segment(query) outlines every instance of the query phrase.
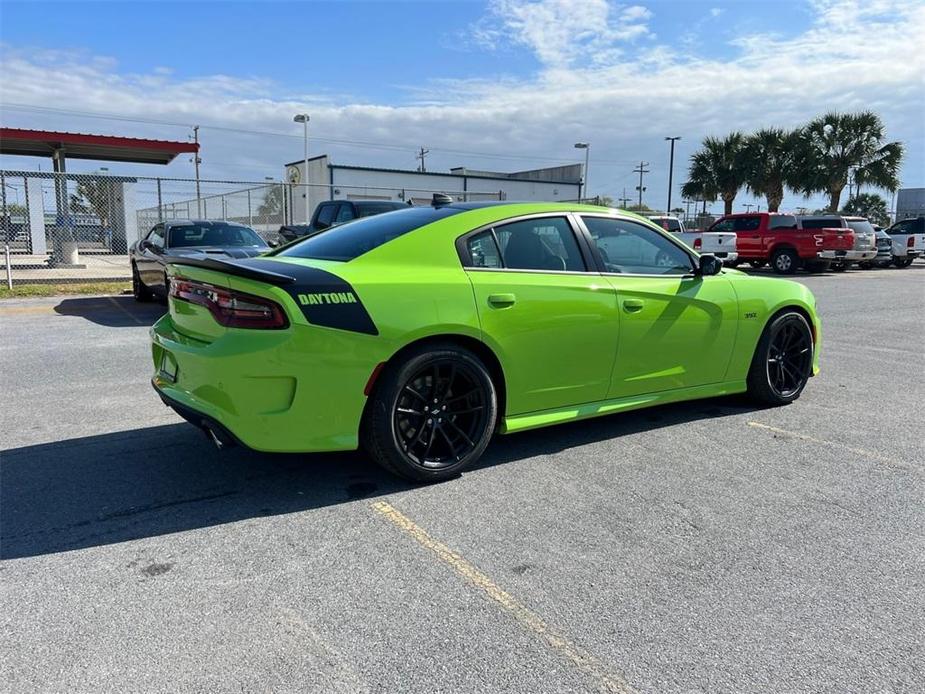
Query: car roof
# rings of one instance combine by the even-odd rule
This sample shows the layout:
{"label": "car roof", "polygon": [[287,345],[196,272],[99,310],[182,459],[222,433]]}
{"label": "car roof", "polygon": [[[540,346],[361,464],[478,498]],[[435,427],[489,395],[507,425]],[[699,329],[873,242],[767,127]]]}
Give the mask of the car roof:
{"label": "car roof", "polygon": [[164,221],[165,226],[192,225],[208,226],[217,225],[237,226],[247,228],[246,225],[231,221],[221,220],[207,220],[185,219],[173,219]]}

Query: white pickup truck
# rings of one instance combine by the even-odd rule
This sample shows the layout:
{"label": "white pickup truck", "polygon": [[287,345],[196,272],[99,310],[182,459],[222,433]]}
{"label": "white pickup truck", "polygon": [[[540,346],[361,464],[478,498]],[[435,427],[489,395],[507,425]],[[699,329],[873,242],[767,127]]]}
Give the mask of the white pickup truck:
{"label": "white pickup truck", "polygon": [[678,217],[653,215],[647,218],[671,233],[687,245],[700,253],[713,255],[723,260],[724,265],[732,267],[736,264],[738,257],[736,242],[737,235],[733,232],[688,232],[685,228],[683,223]]}
{"label": "white pickup truck", "polygon": [[917,258],[925,255],[925,216],[898,221],[884,231],[892,238],[892,247],[893,263],[896,267],[903,268],[908,266]]}

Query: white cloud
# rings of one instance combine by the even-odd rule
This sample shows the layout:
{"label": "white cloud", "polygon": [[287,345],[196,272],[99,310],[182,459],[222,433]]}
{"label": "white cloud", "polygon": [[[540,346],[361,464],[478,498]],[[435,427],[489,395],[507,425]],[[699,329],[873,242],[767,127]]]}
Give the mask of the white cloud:
{"label": "white cloud", "polygon": [[[430,147],[429,168],[444,169],[457,165],[513,170],[545,164],[547,159],[578,161],[571,144],[579,139],[591,141],[592,190],[618,197],[624,185],[633,189],[632,160],[651,162],[652,173],[647,181],[651,203],[662,204],[667,178],[666,135],[682,135],[676,155],[675,184],[683,182],[686,159],[704,136],[771,125],[794,126],[826,110],[874,109],[884,117],[889,137],[907,143],[904,185],[925,186],[925,130],[921,87],[925,56],[921,51],[897,50],[895,42],[882,38],[925,34],[925,6],[913,0],[872,0],[868,2],[813,0],[814,22],[805,32],[788,38],[765,35],[739,36],[730,60],[696,57],[681,48],[615,40],[621,9],[596,5],[569,18],[571,32],[588,32],[583,49],[607,52],[608,60],[594,63],[578,54],[550,54],[537,74],[523,79],[489,76],[440,81],[401,92],[402,105],[370,103],[342,94],[319,93],[286,95],[266,78],[218,75],[184,79],[161,69],[140,75],[120,73],[115,61],[86,54],[3,48],[0,101],[236,128],[292,133],[293,138],[240,135],[203,127],[205,176],[262,179],[264,175],[280,175],[282,162],[301,157],[300,131],[291,121],[293,112],[312,112],[312,137],[392,143],[397,150],[312,141],[312,152],[329,151],[340,162],[414,168],[413,149],[421,144]],[[187,129],[2,110],[3,124],[186,139]],[[500,46],[517,30],[518,42],[540,52],[543,36],[559,35],[559,30],[531,14],[521,16],[495,36]],[[543,3],[548,17],[559,17],[563,4]],[[188,164],[177,161],[173,175],[188,175]],[[617,56],[608,52],[615,41],[625,52]],[[784,206],[807,204],[793,195]],[[497,158],[468,155],[461,152],[494,153]]]}
{"label": "white cloud", "polygon": [[492,0],[489,15],[472,27],[477,41],[486,47],[495,48],[505,39],[529,48],[543,65],[553,68],[566,68],[579,61],[600,65],[611,62],[622,54],[621,45],[649,34],[648,23],[652,13],[642,5],[622,6],[603,0]]}
{"label": "white cloud", "polygon": [[724,10],[722,8],[714,7],[712,8],[711,8],[709,12],[710,16],[714,18],[718,17],[723,14]]}

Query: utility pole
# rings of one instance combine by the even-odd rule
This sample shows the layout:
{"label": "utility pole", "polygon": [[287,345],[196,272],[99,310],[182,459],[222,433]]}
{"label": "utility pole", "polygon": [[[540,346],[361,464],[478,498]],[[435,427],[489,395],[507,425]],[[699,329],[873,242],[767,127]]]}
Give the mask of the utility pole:
{"label": "utility pole", "polygon": [[673,162],[674,158],[675,142],[682,138],[679,136],[674,137],[665,137],[665,140],[670,141],[670,157],[669,174],[668,191],[666,213],[667,215],[671,215],[671,204],[673,180]]}
{"label": "utility pole", "polygon": [[419,152],[415,157],[421,161],[418,171],[422,172],[426,172],[425,161],[425,157],[430,151],[422,146],[419,151]]}
{"label": "utility pole", "polygon": [[642,197],[643,193],[646,189],[643,185],[643,178],[644,174],[649,173],[649,169],[645,168],[650,163],[641,161],[638,168],[633,169],[633,173],[639,173],[639,185],[635,188],[638,192],[638,205],[641,210],[642,206]]}
{"label": "utility pole", "polygon": [[193,126],[194,142],[196,145],[196,149],[193,160],[194,164],[196,184],[197,213],[197,217],[201,219],[202,215],[201,202],[200,175],[200,164],[202,160],[199,154],[199,141],[198,134],[200,125]]}
{"label": "utility pole", "polygon": [[623,194],[621,198],[619,199],[621,203],[621,207],[625,209],[627,207],[630,200],[631,199],[626,196],[626,189],[624,186],[623,190]]}

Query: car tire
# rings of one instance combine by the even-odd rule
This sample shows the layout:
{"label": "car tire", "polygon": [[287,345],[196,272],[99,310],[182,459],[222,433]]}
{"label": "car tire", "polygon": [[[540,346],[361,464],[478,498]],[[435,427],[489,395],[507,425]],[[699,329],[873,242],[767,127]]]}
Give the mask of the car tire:
{"label": "car tire", "polygon": [[871,261],[863,261],[859,262],[858,267],[863,270],[867,270],[872,269],[873,265]]}
{"label": "car tire", "polygon": [[153,297],[151,290],[142,282],[136,266],[133,262],[132,267],[132,290],[133,296],[136,302],[149,302]]}
{"label": "car tire", "polygon": [[753,260],[749,261],[750,265],[753,269],[759,269],[763,267],[767,264],[765,260]]}
{"label": "car tire", "polygon": [[907,256],[903,257],[893,257],[893,264],[898,268],[905,268],[910,266],[913,262],[914,258]]}
{"label": "car tire", "polygon": [[750,398],[762,404],[776,406],[788,404],[800,396],[812,372],[814,345],[811,330],[806,318],[796,310],[786,310],[773,318],[765,328],[756,348],[747,378],[747,393]]}
{"label": "car tire", "polygon": [[784,248],[786,249],[780,249],[774,252],[771,259],[771,265],[774,271],[778,274],[790,275],[795,273],[799,264],[799,258],[793,249]]}
{"label": "car tire", "polygon": [[847,263],[836,263],[831,266],[831,270],[834,272],[845,272],[848,268]]}
{"label": "car tire", "polygon": [[386,367],[370,396],[361,429],[361,445],[377,463],[391,473],[416,482],[437,482],[453,478],[480,458],[494,433],[498,412],[496,387],[486,366],[474,353],[456,345],[448,343],[424,345],[403,356],[401,360]]}

